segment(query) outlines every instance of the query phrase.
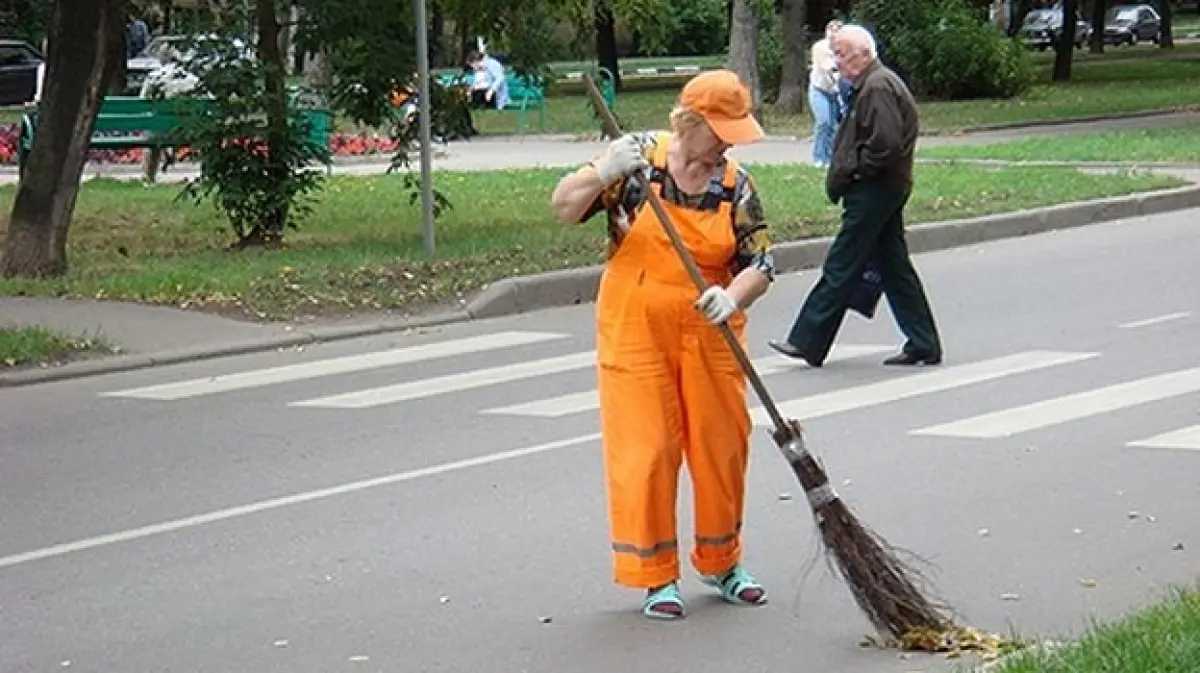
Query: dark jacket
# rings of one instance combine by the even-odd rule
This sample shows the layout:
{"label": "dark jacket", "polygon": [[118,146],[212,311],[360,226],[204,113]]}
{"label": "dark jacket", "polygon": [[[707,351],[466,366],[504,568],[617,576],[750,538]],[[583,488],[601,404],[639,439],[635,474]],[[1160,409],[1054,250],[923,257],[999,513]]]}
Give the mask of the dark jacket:
{"label": "dark jacket", "polygon": [[896,74],[875,60],[855,82],[850,114],[839,126],[835,137],[833,159],[827,175],[826,187],[829,198],[836,204],[857,181],[876,180],[895,190],[906,193],[912,190],[914,153],[919,130],[918,114],[914,98]]}

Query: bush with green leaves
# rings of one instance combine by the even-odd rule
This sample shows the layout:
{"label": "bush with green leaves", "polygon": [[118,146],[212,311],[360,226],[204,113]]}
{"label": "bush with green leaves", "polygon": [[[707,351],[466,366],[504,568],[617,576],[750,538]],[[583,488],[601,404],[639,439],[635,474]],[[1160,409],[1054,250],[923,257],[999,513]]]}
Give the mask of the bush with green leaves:
{"label": "bush with green leaves", "polygon": [[[329,120],[307,115],[293,102],[279,100],[282,89],[282,73],[271,73],[272,66],[253,55],[233,37],[181,44],[174,66],[181,82],[193,76],[194,86],[177,98],[180,121],[172,140],[188,148],[193,159],[199,164],[200,176],[185,183],[180,197],[200,201],[211,199],[224,212],[237,239],[235,247],[279,245],[286,229],[294,228],[310,210],[310,197],[321,188],[324,174],[313,165],[330,163],[329,145],[314,129],[315,124],[331,125]],[[271,81],[278,87],[272,92]]]}
{"label": "bush with green leaves", "polygon": [[1007,37],[986,22],[980,12],[962,0],[856,0],[852,19],[871,21],[876,27],[876,37],[887,57],[904,72],[914,93],[929,99],[1009,98],[1027,91],[1034,81],[1031,61],[1026,50],[1016,39]]}

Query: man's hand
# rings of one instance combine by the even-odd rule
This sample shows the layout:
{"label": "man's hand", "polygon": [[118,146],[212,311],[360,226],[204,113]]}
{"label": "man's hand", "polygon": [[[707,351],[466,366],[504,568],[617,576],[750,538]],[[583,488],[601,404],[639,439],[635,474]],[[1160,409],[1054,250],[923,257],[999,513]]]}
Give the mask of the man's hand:
{"label": "man's hand", "polygon": [[696,308],[701,312],[710,323],[715,324],[725,323],[738,309],[737,302],[725,288],[713,285],[706,290],[695,303]]}
{"label": "man's hand", "polygon": [[647,165],[642,148],[636,138],[631,135],[624,135],[610,143],[607,154],[596,163],[596,171],[598,176],[606,186],[611,184],[621,178],[626,177]]}

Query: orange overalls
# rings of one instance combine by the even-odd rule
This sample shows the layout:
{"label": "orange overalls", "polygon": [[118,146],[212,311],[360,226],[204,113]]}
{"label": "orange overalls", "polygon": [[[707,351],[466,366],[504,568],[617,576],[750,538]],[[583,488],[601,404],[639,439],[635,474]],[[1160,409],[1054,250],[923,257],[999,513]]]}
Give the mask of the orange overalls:
{"label": "orange overalls", "polygon": [[[630,587],[655,587],[677,579],[680,573],[676,521],[678,472],[685,457],[693,483],[695,535],[690,561],[700,574],[723,574],[738,560],[751,420],[745,404],[745,377],[718,328],[708,322],[693,305],[699,294],[649,205],[644,203],[606,265],[597,300],[598,379],[615,582]],[[736,247],[731,199],[721,199],[715,212],[677,206],[663,199],[665,209],[708,283],[726,286],[732,279],[731,265]],[[657,143],[652,165],[666,170],[666,137]],[[723,181],[728,195],[732,193],[738,167],[729,159]],[[737,312],[727,324],[742,341],[745,316]],[[661,196],[661,184],[652,182],[649,187]]]}

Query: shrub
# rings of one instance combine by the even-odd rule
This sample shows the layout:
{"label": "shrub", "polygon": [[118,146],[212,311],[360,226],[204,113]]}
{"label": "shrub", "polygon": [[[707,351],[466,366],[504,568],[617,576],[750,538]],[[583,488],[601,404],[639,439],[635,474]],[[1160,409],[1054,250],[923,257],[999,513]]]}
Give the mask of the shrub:
{"label": "shrub", "polygon": [[989,25],[964,0],[938,0],[934,2],[920,2],[916,0],[857,0],[854,13],[858,19],[872,22],[877,26],[876,37],[887,57],[904,72],[914,93],[924,97],[939,99],[1008,98],[1026,92],[1033,82],[1032,66],[1025,49],[1015,39],[1006,37]]}
{"label": "shrub", "polygon": [[682,56],[702,56],[724,51],[728,44],[728,14],[725,0],[691,0],[673,7],[670,12],[656,12],[641,30],[642,51],[648,55],[663,54]]}

